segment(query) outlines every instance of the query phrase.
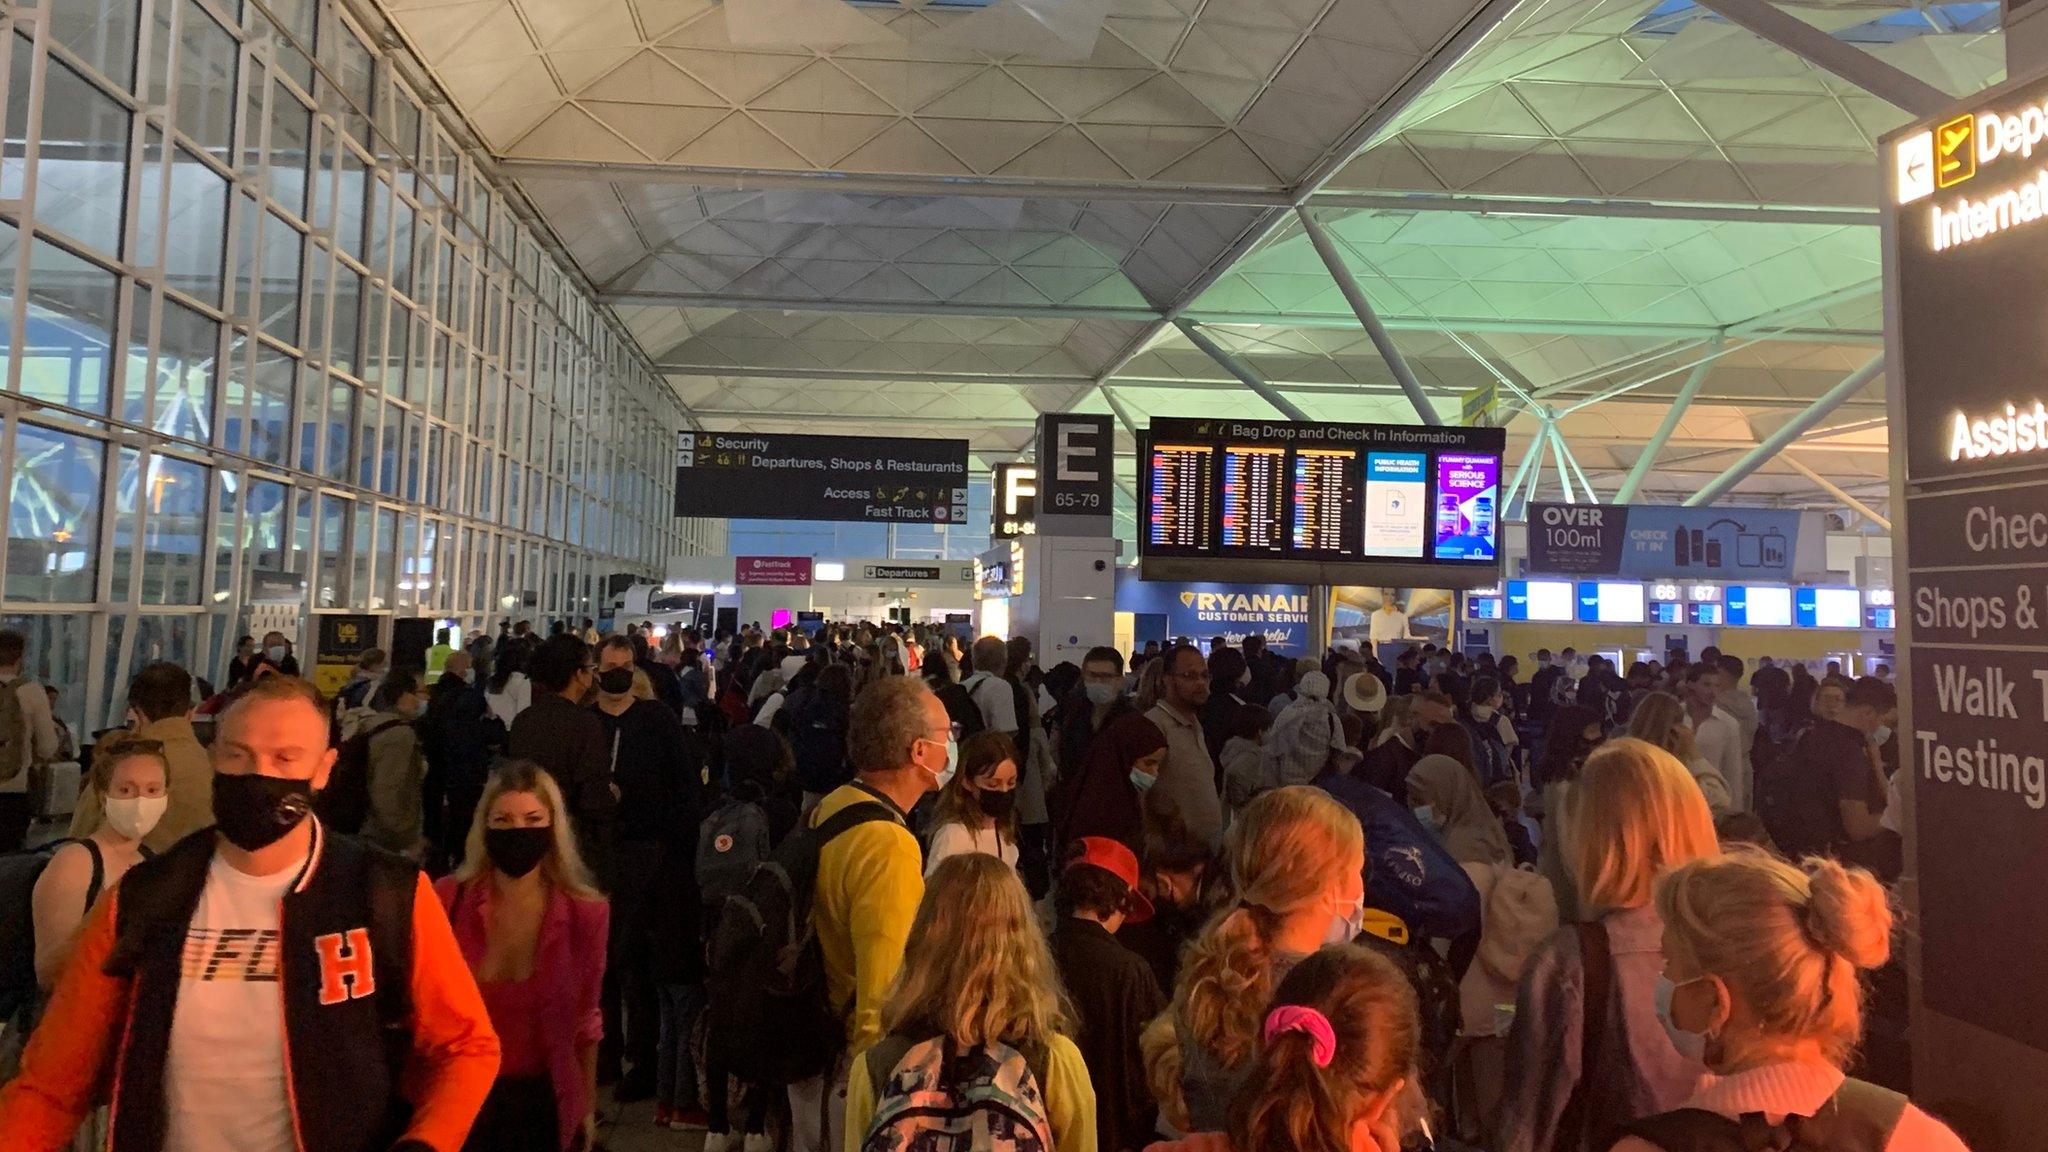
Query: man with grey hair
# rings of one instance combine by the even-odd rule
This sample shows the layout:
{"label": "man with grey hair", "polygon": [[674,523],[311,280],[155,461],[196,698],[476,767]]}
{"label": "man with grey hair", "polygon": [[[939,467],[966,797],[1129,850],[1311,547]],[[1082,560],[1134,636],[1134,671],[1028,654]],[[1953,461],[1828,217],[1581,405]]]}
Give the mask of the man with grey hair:
{"label": "man with grey hair", "polygon": [[[867,814],[820,846],[811,917],[821,951],[830,1002],[846,1016],[847,1054],[856,1056],[882,1037],[881,1008],[900,965],[923,889],[923,854],[909,827],[908,813],[926,793],[938,789],[956,768],[958,753],[955,728],[942,704],[919,676],[891,676],[872,681],[856,698],[849,714],[847,748],[857,778],[827,794],[809,815],[809,827],[820,828],[847,810],[865,806]],[[790,1085],[794,1152],[829,1152],[843,1146],[847,1062],[842,1058],[833,1074]]]}
{"label": "man with grey hair", "polygon": [[1015,696],[1005,675],[1009,661],[1009,647],[1002,637],[990,635],[976,639],[971,651],[973,674],[961,681],[980,714],[985,730],[1002,732],[1017,744],[1021,725],[1016,711]]}

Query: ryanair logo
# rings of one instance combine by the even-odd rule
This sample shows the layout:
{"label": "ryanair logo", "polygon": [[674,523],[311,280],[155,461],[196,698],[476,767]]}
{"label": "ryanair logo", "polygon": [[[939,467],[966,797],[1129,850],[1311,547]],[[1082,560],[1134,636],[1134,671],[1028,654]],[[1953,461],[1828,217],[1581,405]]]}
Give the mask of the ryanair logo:
{"label": "ryanair logo", "polygon": [[1296,613],[1304,615],[1309,611],[1307,594],[1289,595],[1214,593],[1183,591],[1179,594],[1183,607],[1192,608],[1199,614],[1279,614]]}

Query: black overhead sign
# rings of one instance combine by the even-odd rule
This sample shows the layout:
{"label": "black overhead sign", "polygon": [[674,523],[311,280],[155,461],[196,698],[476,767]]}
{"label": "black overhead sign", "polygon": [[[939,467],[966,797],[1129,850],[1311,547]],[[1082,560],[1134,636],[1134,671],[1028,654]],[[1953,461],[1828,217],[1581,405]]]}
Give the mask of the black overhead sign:
{"label": "black overhead sign", "polygon": [[1884,144],[1887,371],[1891,397],[1890,425],[1905,443],[1905,466],[1894,474],[1893,509],[1903,547],[1898,638],[1908,695],[1899,729],[1901,767],[1913,789],[1923,1004],[1936,1012],[2048,1053],[2048,981],[2029,959],[2048,955],[2048,903],[2038,897],[2048,866],[2048,484],[2048,185],[2048,82],[2037,78],[1973,98],[1971,109],[1899,130]]}
{"label": "black overhead sign", "polygon": [[1107,536],[1112,534],[1115,450],[1111,417],[1047,412],[1039,417],[1036,448],[1038,531],[1046,535]]}
{"label": "black overhead sign", "polygon": [[676,516],[965,524],[967,516],[967,441],[957,440],[697,432],[678,435],[675,512]]}
{"label": "black overhead sign", "polygon": [[1021,462],[1004,462],[995,464],[992,474],[991,513],[990,534],[993,539],[1009,539],[1037,533],[1037,471],[1034,465]]}

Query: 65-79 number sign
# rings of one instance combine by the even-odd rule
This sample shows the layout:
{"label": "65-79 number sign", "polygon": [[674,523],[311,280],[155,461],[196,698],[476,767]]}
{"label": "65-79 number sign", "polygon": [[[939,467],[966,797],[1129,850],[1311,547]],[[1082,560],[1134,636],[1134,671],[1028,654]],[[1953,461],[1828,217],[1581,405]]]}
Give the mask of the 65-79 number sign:
{"label": "65-79 number sign", "polygon": [[1040,533],[1075,536],[1107,536],[1112,534],[1113,471],[1115,464],[1114,430],[1110,417],[1078,414],[1047,414],[1040,416],[1036,449],[1038,529]]}

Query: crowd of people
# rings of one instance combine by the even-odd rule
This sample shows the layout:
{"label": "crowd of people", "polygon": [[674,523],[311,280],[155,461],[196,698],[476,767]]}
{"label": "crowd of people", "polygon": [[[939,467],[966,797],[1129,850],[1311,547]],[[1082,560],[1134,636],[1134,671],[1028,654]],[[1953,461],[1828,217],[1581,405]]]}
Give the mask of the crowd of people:
{"label": "crowd of people", "polygon": [[[127,688],[127,727],[97,735],[69,836],[0,860],[0,889],[25,876],[26,974],[0,973],[0,1149],[135,1152],[568,1152],[602,1145],[606,1107],[651,1099],[656,1127],[703,1130],[705,1152],[888,1152],[940,1148],[1033,1152],[1321,1152],[1783,1149],[1955,1152],[1962,1140],[1910,1102],[1889,887],[1900,874],[1894,692],[1887,671],[1858,679],[1709,650],[1632,663],[1545,649],[1531,659],[1339,640],[1318,657],[1286,657],[1254,636],[1095,649],[1045,670],[1027,640],[867,622],[714,636],[623,622],[607,637],[562,621],[545,635],[510,623],[459,648],[445,634],[416,669],[372,649],[332,698],[299,677],[282,636],[245,646],[219,694],[171,663],[145,666]],[[22,637],[0,630],[18,701],[0,700],[0,754],[19,775],[58,752],[43,687],[20,679]]]}

